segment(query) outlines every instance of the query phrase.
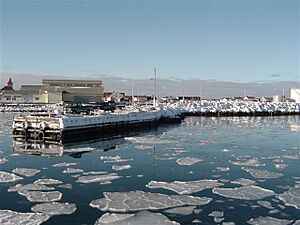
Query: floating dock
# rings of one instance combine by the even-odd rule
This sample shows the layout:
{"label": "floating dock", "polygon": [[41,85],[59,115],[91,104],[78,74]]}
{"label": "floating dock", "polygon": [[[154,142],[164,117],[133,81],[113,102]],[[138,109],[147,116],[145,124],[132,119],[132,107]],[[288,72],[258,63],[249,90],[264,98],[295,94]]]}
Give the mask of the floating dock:
{"label": "floating dock", "polygon": [[77,139],[85,139],[103,136],[107,136],[118,133],[133,130],[139,128],[145,128],[163,123],[167,123],[180,122],[183,118],[182,114],[174,109],[162,108],[150,108],[145,109],[140,109],[133,111],[122,111],[111,113],[103,113],[99,115],[38,115],[16,116],[13,120],[13,138],[15,139],[51,143],[52,142],[65,141]]}

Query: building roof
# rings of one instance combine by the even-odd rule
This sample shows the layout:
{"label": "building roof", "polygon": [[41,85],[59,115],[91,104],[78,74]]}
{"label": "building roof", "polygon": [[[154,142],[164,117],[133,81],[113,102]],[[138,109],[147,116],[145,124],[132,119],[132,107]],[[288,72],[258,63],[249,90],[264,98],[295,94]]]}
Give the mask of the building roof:
{"label": "building roof", "polygon": [[13,88],[8,86],[4,86],[4,87],[0,89],[2,90],[15,90]]}

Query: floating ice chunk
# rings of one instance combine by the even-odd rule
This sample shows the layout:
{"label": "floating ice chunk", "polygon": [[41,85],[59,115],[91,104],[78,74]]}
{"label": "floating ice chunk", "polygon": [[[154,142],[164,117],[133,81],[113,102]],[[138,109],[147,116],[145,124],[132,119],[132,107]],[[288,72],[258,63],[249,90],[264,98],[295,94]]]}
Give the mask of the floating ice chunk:
{"label": "floating ice chunk", "polygon": [[46,179],[39,179],[34,182],[34,184],[47,185],[54,185],[63,184],[63,182],[59,180],[48,178],[44,178]]}
{"label": "floating ice chunk", "polygon": [[274,209],[274,208],[270,202],[266,201],[257,201],[257,204],[262,206],[268,209]]}
{"label": "floating ice chunk", "polygon": [[82,153],[86,152],[90,152],[95,150],[95,148],[89,147],[81,147],[83,148],[78,148],[64,149],[64,152],[71,153],[79,153],[84,152]]}
{"label": "floating ice chunk", "polygon": [[299,156],[295,155],[282,155],[284,156],[280,156],[283,158],[293,160],[299,160]]}
{"label": "floating ice chunk", "polygon": [[270,179],[282,177],[285,174],[274,172],[273,172],[266,170],[259,170],[250,168],[246,168],[242,167],[242,169],[249,173],[254,177],[260,179]]}
{"label": "floating ice chunk", "polygon": [[267,213],[271,214],[275,214],[280,212],[280,210],[276,209],[272,209],[274,210],[271,210]]}
{"label": "floating ice chunk", "polygon": [[199,144],[202,145],[206,145],[215,143],[214,142],[214,141],[210,139],[203,139],[205,140],[200,140]]}
{"label": "floating ice chunk", "polygon": [[257,167],[265,165],[258,161],[259,160],[254,158],[252,159],[238,158],[235,160],[230,160],[228,161],[234,165],[243,166],[253,167]]}
{"label": "floating ice chunk", "polygon": [[159,224],[162,225],[179,225],[179,223],[170,220],[165,216],[159,213],[155,213],[147,211],[142,211],[135,214],[122,214],[110,213],[106,213],[102,216],[96,221],[95,225],[107,225],[105,224],[112,225],[142,225],[140,224],[147,225]]}
{"label": "floating ice chunk", "polygon": [[298,209],[300,209],[300,185],[295,185],[297,186],[293,187],[286,191],[283,194],[279,194],[275,196],[284,202],[286,206],[290,206],[294,207]]}
{"label": "floating ice chunk", "polygon": [[223,222],[222,225],[235,225],[235,223],[233,222]]}
{"label": "floating ice chunk", "polygon": [[175,161],[180,165],[185,165],[189,166],[195,164],[199,162],[202,162],[203,160],[199,158],[191,157],[183,157],[185,158],[180,158]]}
{"label": "floating ice chunk", "polygon": [[15,168],[12,172],[19,175],[29,177],[33,176],[38,173],[40,172],[40,170],[32,168]]}
{"label": "floating ice chunk", "polygon": [[287,225],[292,223],[294,221],[292,220],[280,219],[268,216],[266,217],[264,217],[252,218],[246,222],[249,224],[256,225],[271,225],[269,224],[276,225]]}
{"label": "floating ice chunk", "polygon": [[201,224],[202,224],[202,221],[198,219],[194,219],[192,222],[192,223]]}
{"label": "floating ice chunk", "polygon": [[284,169],[289,166],[287,165],[289,164],[283,163],[277,163],[279,164],[274,164],[275,168],[280,169]]}
{"label": "floating ice chunk", "polygon": [[56,167],[64,167],[73,166],[77,165],[77,163],[67,162],[61,162],[63,163],[58,163],[51,166]]}
{"label": "floating ice chunk", "polygon": [[195,208],[197,207],[195,206],[184,206],[182,207],[177,207],[170,209],[164,210],[163,212],[165,213],[172,214],[185,215],[189,215],[193,213]]}
{"label": "floating ice chunk", "polygon": [[0,158],[0,164],[4,164],[5,163],[9,161],[5,158]]}
{"label": "floating ice chunk", "polygon": [[127,170],[131,168],[131,165],[124,165],[122,166],[114,165],[113,164],[112,169],[116,171]]}
{"label": "floating ice chunk", "polygon": [[145,145],[135,145],[137,146],[133,146],[137,149],[142,150],[153,149],[153,146]]}
{"label": "floating ice chunk", "polygon": [[151,181],[145,186],[152,189],[157,188],[162,188],[173,191],[179,194],[189,194],[201,191],[206,189],[210,189],[210,188],[222,186],[223,184],[221,183],[217,180],[200,180],[196,181],[188,181],[184,182],[176,181],[172,182],[152,181]]}
{"label": "floating ice chunk", "polygon": [[211,212],[208,216],[213,217],[223,217],[224,216],[224,212],[222,211],[215,211]]}
{"label": "floating ice chunk", "polygon": [[76,182],[82,183],[86,183],[103,182],[115,180],[120,178],[122,177],[115,173],[108,173],[110,174],[98,175],[92,175],[80,176],[77,180]]}
{"label": "floating ice chunk", "polygon": [[19,192],[17,192],[21,195],[25,196],[28,200],[28,201],[33,202],[51,202],[58,201],[61,199],[62,195],[63,194],[57,191],[41,192],[43,191],[30,191],[24,190]]}
{"label": "floating ice chunk", "polygon": [[76,168],[67,168],[62,172],[65,173],[80,173],[84,172],[84,170]]}
{"label": "floating ice chunk", "polygon": [[229,150],[225,148],[226,149],[221,150],[224,152],[229,152]]}
{"label": "floating ice chunk", "polygon": [[129,212],[143,210],[157,210],[176,207],[183,206],[204,205],[209,203],[213,199],[204,197],[196,197],[184,195],[169,195],[157,193],[153,193],[140,191],[132,191],[128,192],[104,192],[104,198],[92,201],[89,206],[100,209],[101,211],[120,212]]}
{"label": "floating ice chunk", "polygon": [[124,139],[129,142],[139,144],[166,144],[177,143],[177,141],[173,140],[168,140],[166,139],[153,136],[147,136],[143,137],[125,137]]}
{"label": "floating ice chunk", "polygon": [[231,171],[230,170],[230,168],[228,167],[216,167],[217,170],[223,172]]}
{"label": "floating ice chunk", "polygon": [[47,191],[54,190],[54,188],[52,187],[47,186],[39,184],[28,184],[24,185],[20,184],[18,184],[14,186],[9,188],[8,191],[9,192],[18,192],[27,190],[30,191]]}
{"label": "floating ice chunk", "polygon": [[103,171],[89,171],[87,172],[83,172],[82,175],[96,175],[107,174],[107,172]]}
{"label": "floating ice chunk", "polygon": [[3,225],[22,225],[26,224],[35,225],[39,225],[46,221],[50,218],[48,215],[40,213],[25,213],[17,212],[9,210],[0,210],[0,224]]}
{"label": "floating ice chunk", "polygon": [[256,182],[252,180],[243,178],[239,178],[233,181],[231,181],[231,183],[236,184],[238,184],[244,186],[254,185]]}
{"label": "floating ice chunk", "polygon": [[0,171],[0,183],[8,183],[17,181],[23,179],[23,178],[12,173],[4,172],[5,171]]}
{"label": "floating ice chunk", "polygon": [[103,163],[111,163],[120,162],[124,162],[133,161],[133,159],[123,159],[119,156],[118,155],[116,156],[102,156],[99,158],[105,162]]}
{"label": "floating ice chunk", "polygon": [[265,189],[258,186],[241,186],[243,187],[231,188],[213,188],[213,193],[216,194],[220,195],[224,197],[236,199],[251,200],[258,200],[271,196],[275,194],[272,190]]}
{"label": "floating ice chunk", "polygon": [[218,217],[214,217],[214,219],[215,223],[219,223],[223,221],[224,219],[225,218]]}
{"label": "floating ice chunk", "polygon": [[67,189],[72,189],[72,184],[63,184],[61,185],[56,186],[62,188]]}
{"label": "floating ice chunk", "polygon": [[51,216],[58,215],[68,215],[74,213],[76,210],[76,205],[73,203],[66,203],[53,202],[49,203],[44,203],[38,204],[32,207],[31,209],[33,212],[37,212],[46,214]]}
{"label": "floating ice chunk", "polygon": [[296,220],[298,221],[294,221],[296,222],[292,225],[300,225],[300,220]]}

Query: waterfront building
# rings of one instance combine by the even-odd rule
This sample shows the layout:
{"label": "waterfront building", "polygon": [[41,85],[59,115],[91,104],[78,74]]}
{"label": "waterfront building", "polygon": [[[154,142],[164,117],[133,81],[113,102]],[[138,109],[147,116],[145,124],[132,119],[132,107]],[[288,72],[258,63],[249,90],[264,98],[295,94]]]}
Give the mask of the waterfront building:
{"label": "waterfront building", "polygon": [[[65,92],[69,93],[68,98],[73,98],[71,99],[75,102],[101,102],[103,98],[103,92],[102,81],[100,80],[69,80],[45,79],[42,81],[43,89],[44,91],[51,92]],[[65,101],[65,98],[61,100]]]}
{"label": "waterfront building", "polygon": [[290,98],[294,100],[295,100],[296,103],[300,103],[300,89],[291,89],[290,94]]}

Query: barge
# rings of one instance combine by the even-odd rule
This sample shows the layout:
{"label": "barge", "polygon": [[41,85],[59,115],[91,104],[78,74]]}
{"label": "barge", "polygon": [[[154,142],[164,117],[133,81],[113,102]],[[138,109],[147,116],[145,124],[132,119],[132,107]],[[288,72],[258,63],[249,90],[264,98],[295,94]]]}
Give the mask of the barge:
{"label": "barge", "polygon": [[50,115],[36,114],[14,117],[13,122],[13,138],[21,140],[41,142],[66,142],[69,140],[80,139],[78,140],[112,135],[117,133],[126,132],[136,129],[145,128],[163,123],[168,123],[181,122],[183,116],[180,111],[169,108],[140,108],[132,111],[126,110],[107,113],[102,113],[98,115]]}

